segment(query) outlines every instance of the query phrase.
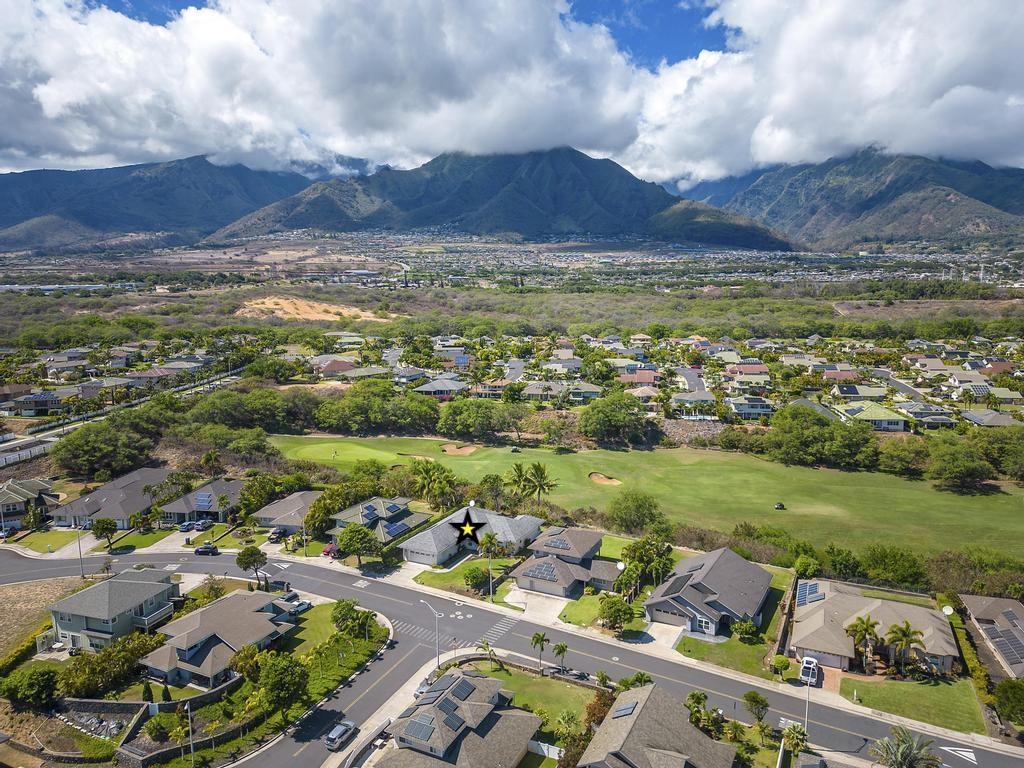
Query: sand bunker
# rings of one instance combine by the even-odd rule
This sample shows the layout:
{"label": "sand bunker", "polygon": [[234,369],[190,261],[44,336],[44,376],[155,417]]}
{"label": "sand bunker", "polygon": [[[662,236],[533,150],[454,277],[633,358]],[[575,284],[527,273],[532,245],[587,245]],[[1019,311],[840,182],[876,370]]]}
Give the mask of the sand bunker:
{"label": "sand bunker", "polygon": [[386,322],[396,316],[381,317],[371,312],[355,307],[284,296],[272,296],[247,301],[234,313],[239,316],[260,318],[272,316],[285,320],[316,321],[333,321],[342,318],[352,318],[377,322]]}
{"label": "sand bunker", "polygon": [[407,453],[400,453],[397,455],[408,457],[408,458],[424,460],[429,461],[436,461],[433,457],[422,455]]}
{"label": "sand bunker", "polygon": [[475,445],[468,445],[460,447],[455,444],[449,443],[441,446],[441,450],[448,455],[455,455],[460,456],[469,455],[475,452],[479,448]]}
{"label": "sand bunker", "polygon": [[607,476],[599,472],[591,472],[588,477],[591,481],[601,485],[621,485],[621,481],[617,479]]}

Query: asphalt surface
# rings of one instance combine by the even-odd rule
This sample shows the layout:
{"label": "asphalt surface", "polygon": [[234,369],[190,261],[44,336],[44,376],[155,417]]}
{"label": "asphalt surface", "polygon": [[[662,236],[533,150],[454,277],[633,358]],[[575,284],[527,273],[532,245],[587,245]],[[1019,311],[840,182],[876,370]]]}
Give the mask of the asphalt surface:
{"label": "asphalt surface", "polygon": [[[641,670],[682,700],[691,689],[707,691],[709,705],[722,709],[726,716],[749,720],[740,697],[754,686],[716,673],[713,668],[696,668],[646,654],[619,643],[607,642],[516,619],[487,609],[485,604],[426,596],[429,606],[421,604],[422,593],[399,585],[316,566],[271,559],[266,569],[271,578],[290,581],[292,588],[334,598],[356,598],[360,605],[388,616],[395,629],[393,647],[286,738],[261,755],[258,764],[315,768],[330,755],[318,741],[342,712],[357,723],[366,724],[367,719],[435,655],[435,619],[431,607],[444,616],[438,620],[441,651],[474,647],[484,635],[494,648],[536,657],[530,642],[534,632],[544,632],[553,644],[564,641],[570,648],[565,664],[574,669],[592,673],[604,669],[614,681]],[[808,730],[810,742],[826,749],[869,760],[868,745],[889,733],[889,724],[882,719],[810,702]],[[115,571],[141,562],[173,571],[247,576],[234,566],[234,556],[198,557],[191,554],[144,554],[115,557]],[[1014,757],[968,742],[928,736],[949,768],[1024,766],[1024,751]],[[78,560],[56,561],[24,557],[12,551],[0,551],[0,583],[4,584],[80,574]],[[773,688],[760,688],[772,705],[768,721],[777,724],[780,717],[803,722],[805,711],[805,689],[795,685],[792,694],[783,694]],[[85,558],[86,574],[99,571],[104,557]]]}

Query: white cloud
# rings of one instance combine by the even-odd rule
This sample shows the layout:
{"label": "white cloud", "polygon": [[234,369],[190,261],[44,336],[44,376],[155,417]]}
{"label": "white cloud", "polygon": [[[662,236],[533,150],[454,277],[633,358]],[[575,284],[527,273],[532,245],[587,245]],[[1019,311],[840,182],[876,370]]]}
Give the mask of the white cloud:
{"label": "white cloud", "polygon": [[647,71],[627,59],[603,26],[576,23],[565,0],[220,0],[209,7],[187,9],[164,26],[150,25],[80,0],[0,0],[0,168],[83,167],[210,153],[215,159],[279,168],[289,161],[321,161],[338,153],[406,166],[445,150],[518,151],[568,144],[616,158],[647,179],[710,178],[768,163],[818,160],[871,143],[896,151],[976,157],[995,163],[1024,165],[1024,53],[1024,4],[1007,0],[710,0],[708,23],[728,27],[730,48]]}

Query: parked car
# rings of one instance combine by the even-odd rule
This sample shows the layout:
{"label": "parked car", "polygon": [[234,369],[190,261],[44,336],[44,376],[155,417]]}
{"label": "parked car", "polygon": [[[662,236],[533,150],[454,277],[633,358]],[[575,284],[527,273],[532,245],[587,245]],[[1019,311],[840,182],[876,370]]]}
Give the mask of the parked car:
{"label": "parked car", "polygon": [[323,548],[322,552],[322,556],[329,557],[335,559],[340,558],[340,552],[336,544],[329,544]]}
{"label": "parked car", "polygon": [[299,596],[297,592],[293,591],[287,591],[280,599],[286,602],[293,603],[299,601]]}
{"label": "parked car", "polygon": [[288,611],[289,615],[295,616],[304,612],[312,607],[312,605],[309,601],[301,600],[294,604]]}
{"label": "parked car", "polygon": [[178,532],[189,532],[195,529],[195,523],[192,521],[187,521],[180,524],[178,528]]}
{"label": "parked car", "polygon": [[268,542],[273,543],[278,543],[287,535],[287,531],[281,527],[274,527],[268,535]]}
{"label": "parked car", "polygon": [[819,666],[817,660],[811,657],[804,657],[801,664],[799,676],[800,681],[812,687],[816,685],[818,681],[819,671]]}
{"label": "parked car", "polygon": [[208,518],[200,520],[195,523],[195,531],[204,531],[208,530],[214,526],[214,522]]}
{"label": "parked car", "polygon": [[328,750],[335,751],[341,748],[350,740],[357,730],[357,727],[354,722],[348,719],[343,719],[334,726],[331,730],[324,738],[324,743]]}
{"label": "parked car", "polygon": [[194,550],[194,555],[219,555],[219,550],[217,546],[212,544],[203,544]]}

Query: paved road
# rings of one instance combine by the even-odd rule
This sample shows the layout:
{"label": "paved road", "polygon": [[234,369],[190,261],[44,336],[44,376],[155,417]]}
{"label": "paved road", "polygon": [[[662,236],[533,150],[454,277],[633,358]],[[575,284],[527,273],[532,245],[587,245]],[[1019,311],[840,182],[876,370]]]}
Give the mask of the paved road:
{"label": "paved road", "polygon": [[880,368],[875,368],[873,371],[874,376],[883,381],[890,386],[894,387],[897,391],[905,395],[914,401],[920,402],[924,400],[924,397],[920,391],[896,378],[892,374],[888,369]]}
{"label": "paved road", "polygon": [[[266,568],[272,577],[290,581],[293,588],[336,598],[356,598],[361,605],[389,616],[395,628],[395,646],[318,713],[261,757],[260,764],[315,768],[328,756],[317,741],[342,710],[357,722],[364,722],[435,653],[434,615],[415,590],[326,568],[272,559]],[[566,661],[570,667],[592,673],[603,668],[614,680],[644,669],[661,685],[681,699],[694,688],[708,691],[710,705],[747,719],[740,698],[751,686],[707,669],[690,667],[622,646],[489,612],[483,604],[427,596],[430,605],[445,616],[438,622],[442,650],[473,646],[484,636],[496,647],[534,656],[530,641],[534,632],[544,631],[553,644],[564,641],[570,648]],[[812,742],[830,750],[870,760],[868,744],[888,734],[889,726],[885,721],[811,702],[808,731]],[[211,558],[167,553],[116,557],[115,568],[120,569],[135,563],[147,563],[170,570],[243,576],[229,554]],[[1016,758],[971,743],[935,738],[935,745],[950,768],[998,768],[1024,765],[1024,751]],[[31,559],[9,551],[0,551],[0,584],[79,574],[79,562]],[[781,716],[803,722],[805,703],[803,688],[794,688],[793,694],[783,694],[773,688],[762,688],[772,705],[769,721],[776,722]],[[86,573],[98,570],[103,557],[86,558]],[[969,758],[944,750],[948,748],[967,750]]]}

